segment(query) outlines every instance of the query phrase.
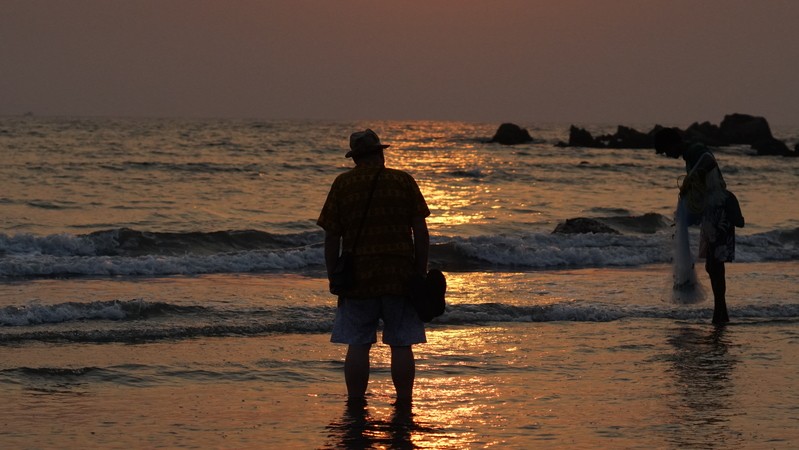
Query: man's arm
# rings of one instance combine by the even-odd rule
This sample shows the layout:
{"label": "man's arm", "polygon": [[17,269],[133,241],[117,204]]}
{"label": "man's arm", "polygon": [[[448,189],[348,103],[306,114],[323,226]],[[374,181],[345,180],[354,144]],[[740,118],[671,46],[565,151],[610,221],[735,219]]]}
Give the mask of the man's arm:
{"label": "man's arm", "polygon": [[411,227],[413,234],[415,257],[415,268],[416,272],[423,276],[426,276],[429,254],[429,233],[425,218],[421,216],[412,218],[411,223]]}
{"label": "man's arm", "polygon": [[329,278],[336,266],[336,263],[340,253],[341,239],[341,235],[325,231],[324,251],[325,261],[328,277]]}

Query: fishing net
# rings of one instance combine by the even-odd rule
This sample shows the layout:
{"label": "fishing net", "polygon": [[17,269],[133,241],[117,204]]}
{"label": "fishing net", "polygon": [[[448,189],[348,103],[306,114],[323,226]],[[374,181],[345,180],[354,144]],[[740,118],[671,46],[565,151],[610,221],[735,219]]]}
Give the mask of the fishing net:
{"label": "fishing net", "polygon": [[688,231],[689,221],[689,207],[687,199],[679,198],[675,215],[675,231],[673,239],[673,279],[672,300],[677,303],[684,304],[698,303],[706,298],[701,286],[698,282],[695,267],[695,260],[690,248],[690,236]]}

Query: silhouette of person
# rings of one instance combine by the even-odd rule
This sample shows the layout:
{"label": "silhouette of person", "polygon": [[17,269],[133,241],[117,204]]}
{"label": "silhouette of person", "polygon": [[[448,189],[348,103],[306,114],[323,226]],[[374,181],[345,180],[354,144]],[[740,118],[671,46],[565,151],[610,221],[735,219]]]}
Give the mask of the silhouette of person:
{"label": "silhouette of person", "polygon": [[687,144],[675,128],[664,128],[655,133],[654,140],[656,153],[675,158],[681,157],[685,160],[687,175],[680,187],[680,197],[686,203],[691,216],[691,224],[700,223],[700,236],[699,257],[706,260],[705,268],[709,276],[714,297],[714,309],[712,321],[715,325],[730,322],[726,302],[726,287],[725,262],[733,261],[735,253],[735,227],[744,227],[744,219],[738,202],[734,195],[726,189],[726,185],[717,162],[712,152],[702,143]]}
{"label": "silhouette of person", "polygon": [[345,361],[345,381],[350,399],[364,398],[370,373],[369,353],[376,337],[379,320],[383,321],[382,341],[391,347],[391,374],[398,402],[411,402],[415,375],[415,364],[412,345],[426,342],[424,324],[406,297],[411,277],[417,275],[425,277],[428,263],[429,234],[425,218],[431,213],[414,178],[405,172],[385,167],[384,146],[374,131],[367,129],[350,135],[350,149],[345,156],[354,160],[355,167],[339,175],[333,183],[317,222],[325,231],[325,262],[330,279],[341,251],[350,251],[354,256],[354,286],[345,292],[330,291],[340,296],[331,341],[348,345]]}

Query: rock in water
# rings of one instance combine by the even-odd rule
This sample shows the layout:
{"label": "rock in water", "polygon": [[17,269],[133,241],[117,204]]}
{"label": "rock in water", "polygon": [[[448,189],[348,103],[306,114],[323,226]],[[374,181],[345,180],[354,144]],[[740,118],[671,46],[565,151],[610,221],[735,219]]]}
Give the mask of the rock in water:
{"label": "rock in water", "polygon": [[533,139],[526,129],[522,128],[515,124],[511,123],[502,123],[492,138],[489,142],[494,142],[506,145],[514,145],[524,143],[532,142]]}
{"label": "rock in water", "polygon": [[766,118],[736,113],[730,115],[726,115],[720,125],[720,134],[724,141],[728,145],[752,145],[762,141],[770,141],[774,139]]}
{"label": "rock in water", "polygon": [[562,234],[580,234],[591,233],[620,234],[620,232],[597,220],[588,218],[576,218],[572,219],[567,219],[565,222],[558,224],[553,233]]}
{"label": "rock in water", "polygon": [[594,139],[590,132],[584,129],[571,125],[570,129],[568,147],[575,147],[598,148],[603,147],[603,144]]}

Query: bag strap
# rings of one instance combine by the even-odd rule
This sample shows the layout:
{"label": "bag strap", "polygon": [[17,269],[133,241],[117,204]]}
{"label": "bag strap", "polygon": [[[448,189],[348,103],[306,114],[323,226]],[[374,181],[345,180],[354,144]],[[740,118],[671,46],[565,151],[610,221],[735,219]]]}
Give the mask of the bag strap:
{"label": "bag strap", "polygon": [[378,179],[382,172],[385,167],[381,167],[376,174],[372,183],[370,192],[361,222],[352,247],[353,254],[361,235],[367,216],[374,193],[376,189]]}

